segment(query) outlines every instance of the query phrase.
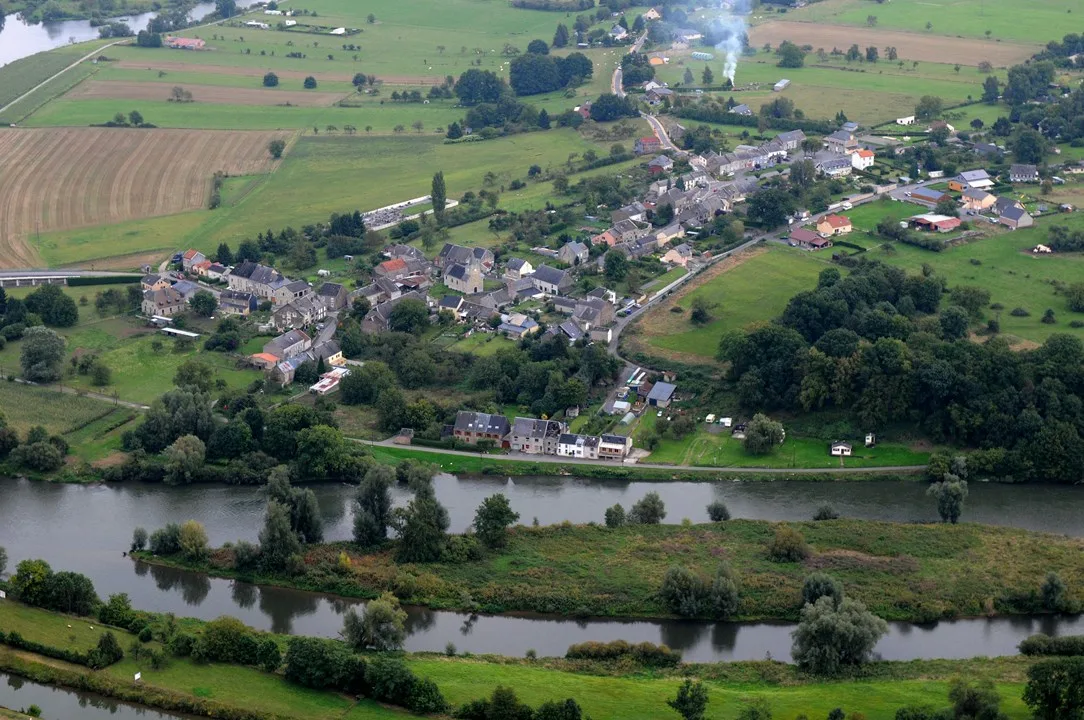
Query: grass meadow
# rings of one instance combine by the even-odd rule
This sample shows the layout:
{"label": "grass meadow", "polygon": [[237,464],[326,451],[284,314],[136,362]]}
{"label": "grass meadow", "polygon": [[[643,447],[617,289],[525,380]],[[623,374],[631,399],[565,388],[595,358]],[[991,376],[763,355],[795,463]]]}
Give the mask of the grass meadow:
{"label": "grass meadow", "polygon": [[[867,26],[867,17],[872,14],[877,17],[876,27],[955,37],[985,38],[988,29],[992,43],[999,39],[1038,44],[1063,37],[1075,23],[1071,14],[1076,5],[1068,0],[1034,0],[1028,3],[1025,12],[1017,0],[895,0],[872,7],[863,0],[826,0],[788,14],[788,18],[812,22]],[[927,32],[926,23],[932,23],[932,28]]]}
{"label": "grass meadow", "polygon": [[[8,425],[23,437],[32,426],[43,426],[52,434],[66,434],[82,425],[89,423],[112,413],[113,406],[100,400],[62,393],[45,387],[36,387],[5,381],[0,383],[0,410]],[[5,372],[13,369],[5,367]]]}
{"label": "grass meadow", "polygon": [[0,107],[3,107],[32,88],[94,50],[110,42],[97,40],[76,45],[64,46],[45,53],[40,53],[10,63],[0,68]]}

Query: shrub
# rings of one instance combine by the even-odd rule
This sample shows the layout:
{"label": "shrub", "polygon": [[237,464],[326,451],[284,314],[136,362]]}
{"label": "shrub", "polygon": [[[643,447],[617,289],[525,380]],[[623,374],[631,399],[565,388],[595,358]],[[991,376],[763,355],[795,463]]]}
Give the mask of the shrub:
{"label": "shrub", "polygon": [[1044,609],[1051,611],[1062,611],[1066,609],[1067,605],[1067,589],[1065,584],[1057,573],[1050,571],[1046,576],[1041,588],[1041,596]]}
{"label": "shrub", "polygon": [[188,633],[178,633],[168,642],[168,649],[170,653],[178,657],[187,657],[191,655],[196,643],[196,637]]}
{"label": "shrub", "polygon": [[148,533],[143,527],[136,527],[133,532],[133,537],[131,545],[131,551],[135,552],[144,550],[147,544],[148,538]]}
{"label": "shrub", "polygon": [[107,631],[101,635],[95,648],[89,655],[89,661],[87,664],[94,668],[100,669],[108,666],[122,659],[124,655],[119,643],[112,632]]}
{"label": "shrub", "polygon": [[426,714],[445,714],[452,708],[443,696],[438,687],[432,680],[426,678],[419,680],[415,680],[411,689],[409,700],[407,707],[415,713]]}
{"label": "shrub", "polygon": [[809,547],[805,543],[804,538],[798,530],[786,525],[781,525],[776,530],[775,534],[768,545],[768,555],[771,560],[778,562],[796,562],[804,559],[810,555]]}
{"label": "shrub", "polygon": [[1027,317],[1031,314],[1025,308],[1021,307],[1017,307],[1010,311],[1010,315],[1017,317]]}
{"label": "shrub", "polygon": [[153,638],[153,632],[149,626],[144,626],[138,635],[138,640],[143,643],[149,643]]}
{"label": "shrub", "polygon": [[657,645],[647,642],[632,645],[622,639],[606,643],[592,641],[571,645],[566,652],[566,659],[605,660],[613,660],[628,658],[639,664],[654,667],[672,667],[680,663],[681,654],[664,645]]}
{"label": "shrub", "polygon": [[825,573],[818,572],[810,575],[804,581],[801,593],[802,605],[815,604],[821,597],[830,597],[836,605],[843,600],[844,592],[843,586],[838,580]]}
{"label": "shrub", "polygon": [[412,691],[417,679],[401,659],[387,656],[378,656],[368,666],[365,677],[370,690],[370,696],[374,699],[402,706],[408,707]]}
{"label": "shrub", "polygon": [[1029,656],[1084,656],[1084,635],[1052,637],[1042,634],[1038,634],[1029,637],[1020,643],[1019,648],[1021,654]]}
{"label": "shrub", "polygon": [[285,658],[285,669],[284,674],[287,680],[311,688],[356,691],[364,687],[367,672],[366,663],[352,652],[342,643],[323,639],[303,637],[294,637],[289,641]]}
{"label": "shrub", "polygon": [[846,597],[838,605],[827,597],[822,597],[813,605],[806,605],[801,612],[801,621],[793,634],[794,642],[791,655],[801,669],[815,673],[827,675],[839,673],[845,668],[858,666],[868,661],[875,645],[888,630],[887,623],[867,610],[864,604]]}
{"label": "shrub", "polygon": [[665,504],[657,492],[649,492],[639,501],[633,505],[627,516],[627,521],[631,524],[659,524],[666,516]]}
{"label": "shrub", "polygon": [[613,506],[605,510],[605,523],[607,527],[612,528],[619,527],[625,524],[626,520],[625,512],[623,506],[618,503]]}
{"label": "shrub", "polygon": [[813,521],[822,521],[839,519],[840,515],[830,503],[825,503],[819,506],[813,517]]}
{"label": "shrub", "polygon": [[731,517],[730,513],[726,505],[721,501],[715,501],[707,506],[707,511],[709,518],[712,522],[723,522],[729,520]]}

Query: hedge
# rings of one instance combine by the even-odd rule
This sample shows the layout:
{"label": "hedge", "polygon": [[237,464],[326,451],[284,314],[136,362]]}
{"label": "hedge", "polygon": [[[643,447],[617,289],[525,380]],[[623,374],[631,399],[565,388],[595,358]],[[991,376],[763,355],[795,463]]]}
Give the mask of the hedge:
{"label": "hedge", "polygon": [[1051,637],[1044,634],[1037,634],[1029,637],[1020,643],[1019,648],[1021,654],[1028,656],[1084,656],[1084,636],[1073,636]]}
{"label": "hedge", "polygon": [[68,287],[116,284],[134,284],[139,283],[141,278],[137,276],[104,276],[100,277],[70,277],[67,281]]}

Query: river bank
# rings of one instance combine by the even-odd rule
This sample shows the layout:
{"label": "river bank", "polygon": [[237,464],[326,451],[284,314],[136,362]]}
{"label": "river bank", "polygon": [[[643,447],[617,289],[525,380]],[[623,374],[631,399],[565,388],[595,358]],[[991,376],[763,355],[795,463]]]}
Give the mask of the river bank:
{"label": "river bank", "polygon": [[[921,623],[946,618],[1042,613],[1039,590],[1048,571],[1057,571],[1069,588],[1077,588],[1084,579],[1084,541],[1025,531],[976,525],[923,525],[847,520],[788,524],[803,535],[808,550],[804,561],[774,562],[767,552],[779,524],[760,521],[737,520],[705,525],[637,525],[614,528],[583,526],[516,527],[510,531],[506,549],[485,552],[480,560],[399,565],[394,559],[394,541],[384,550],[363,554],[349,542],[306,546],[302,575],[239,574],[233,567],[233,552],[226,547],[213,552],[207,562],[191,563],[177,558],[137,554],[141,561],[253,582],[366,599],[391,590],[406,603],[441,610],[495,613],[536,613],[569,617],[668,618],[675,616],[658,595],[667,569],[678,564],[710,579],[724,560],[740,578],[741,606],[731,621],[794,621],[799,614],[802,582],[812,571],[826,571],[841,581],[849,594],[886,619]],[[1072,604],[1081,599],[1070,589]]]}
{"label": "river bank", "polygon": [[[404,654],[404,662],[417,676],[430,678],[454,706],[488,694],[498,685],[514,688],[521,700],[536,706],[547,700],[573,698],[596,720],[657,718],[667,713],[665,703],[685,675],[702,678],[709,693],[709,719],[732,718],[743,703],[763,698],[780,717],[793,717],[799,713],[822,718],[835,706],[862,713],[871,720],[891,720],[900,705],[946,705],[949,679],[956,676],[993,681],[1004,699],[1002,708],[1012,719],[1029,717],[1020,699],[1027,669],[1035,660],[1021,656],[957,661],[872,662],[855,676],[829,680],[807,676],[792,666],[770,661],[689,665],[649,670],[625,664],[548,658],[533,660],[491,656],[468,657],[431,654]],[[27,689],[14,677],[0,684],[0,704],[24,706],[37,702],[46,718],[100,717],[92,711],[101,708],[124,720],[143,710],[125,702],[133,702],[174,712],[150,713],[153,718],[180,718],[176,711],[187,707],[208,718],[346,718],[353,720],[414,716],[372,702],[300,687],[285,680],[282,675],[234,665],[199,665],[186,658],[171,658],[166,666],[157,669],[128,657],[99,672],[0,646],[0,671],[30,681]],[[65,635],[65,626],[86,620],[24,607],[34,620],[29,639],[40,642]],[[183,631],[200,635],[203,624],[184,618],[177,623]],[[9,625],[11,602],[0,603],[0,630]],[[69,702],[91,708],[88,713],[58,712],[57,702],[67,711]],[[123,648],[127,649],[135,636],[114,628]],[[53,690],[44,684],[74,688],[84,694]],[[157,633],[163,625],[164,617],[151,619]],[[273,636],[283,648],[290,638]],[[135,671],[142,673],[139,683],[133,680]]]}

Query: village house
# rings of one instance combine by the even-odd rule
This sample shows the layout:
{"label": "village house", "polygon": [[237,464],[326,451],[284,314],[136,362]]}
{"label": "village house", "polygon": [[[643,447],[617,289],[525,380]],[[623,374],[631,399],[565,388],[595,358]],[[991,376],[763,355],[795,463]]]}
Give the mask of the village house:
{"label": "village house", "polygon": [[664,155],[659,155],[650,161],[647,165],[648,170],[652,175],[656,175],[670,172],[673,168],[673,161],[668,157]]}
{"label": "village house", "polygon": [[453,428],[453,435],[457,441],[473,445],[485,440],[491,441],[496,446],[500,447],[504,439],[509,434],[510,428],[507,418],[501,415],[466,411],[458,411]]}
{"label": "village house", "polygon": [[230,290],[224,290],[219,295],[219,310],[223,313],[229,315],[235,315],[246,317],[258,307],[258,299],[255,295],[245,292]]}
{"label": "village house", "polygon": [[630,220],[636,222],[643,222],[645,218],[646,208],[643,203],[636,201],[611,212],[611,224],[616,224],[625,220]]}
{"label": "village house", "polygon": [[588,298],[598,298],[610,303],[616,303],[617,297],[615,291],[600,286],[595,288],[586,294]]}
{"label": "village house", "polygon": [[820,161],[816,165],[816,169],[826,176],[831,178],[848,176],[852,173],[853,165],[851,161],[846,158]]}
{"label": "village house", "polygon": [[277,363],[299,355],[312,348],[312,340],[305,332],[299,329],[293,329],[281,335],[270,341],[263,346],[262,354],[274,358]]}
{"label": "village house", "polygon": [[280,273],[272,268],[249,261],[245,261],[233,269],[227,277],[227,281],[230,289],[253,293],[263,299],[271,300],[274,296],[276,290],[288,284],[288,280]]}
{"label": "village house", "polygon": [[656,230],[652,236],[659,247],[662,247],[669,243],[671,240],[684,237],[685,231],[681,225],[675,222]]}
{"label": "village house", "polygon": [[372,333],[388,331],[390,325],[390,320],[392,312],[399,303],[407,299],[417,299],[428,305],[426,296],[412,291],[393,299],[387,300],[374,306],[362,321],[362,332]]}
{"label": "village house", "polygon": [[858,144],[853,134],[845,130],[839,130],[829,135],[824,138],[824,143],[827,149],[838,154],[848,154],[858,149]]}
{"label": "village house", "polygon": [[693,255],[692,249],[687,243],[683,243],[668,250],[662,257],[662,262],[683,267],[687,267],[688,262],[692,259]]}
{"label": "village house", "polygon": [[453,263],[444,267],[443,281],[446,286],[453,290],[467,294],[477,293],[482,291],[484,284],[482,267],[480,263],[472,258],[467,264]]}
{"label": "village house", "polygon": [[172,49],[193,50],[202,50],[205,46],[205,41],[198,38],[186,38],[171,36],[167,35],[163,40],[163,44],[167,47]]}
{"label": "village house", "polygon": [[609,32],[611,38],[616,41],[621,41],[628,37],[628,30],[619,24],[614,24]]}
{"label": "village house", "polygon": [[329,282],[324,282],[316,292],[316,298],[324,307],[327,312],[333,312],[342,309],[348,304],[349,292],[342,284]]}
{"label": "village house", "polygon": [[797,228],[789,232],[790,245],[796,245],[803,248],[813,250],[825,249],[832,247],[832,242],[828,239],[811,230],[804,228]]}
{"label": "village house", "polygon": [[1010,166],[1009,174],[1009,178],[1012,183],[1038,183],[1040,178],[1037,166],[1029,164],[1014,164]]}
{"label": "village house", "polygon": [[589,436],[565,433],[561,435],[558,441],[558,456],[579,459],[598,459],[598,450],[599,438],[595,436]]}
{"label": "village house", "polygon": [[738,104],[731,108],[728,112],[742,116],[750,116],[754,115],[754,111],[746,104]]}
{"label": "village house", "polygon": [[662,16],[658,10],[653,7],[641,15],[645,21],[653,21],[661,19]]}
{"label": "village house", "polygon": [[520,258],[511,258],[506,265],[505,278],[513,280],[516,280],[528,277],[534,272],[534,268],[528,260]]}
{"label": "village house", "polygon": [[644,225],[639,224],[631,219],[616,222],[609,230],[618,240],[618,242],[630,242],[639,238],[643,237],[649,233],[650,228]]}
{"label": "village house", "polygon": [[584,332],[589,331],[593,328],[606,326],[612,323],[614,318],[614,309],[612,304],[600,298],[593,298],[589,297],[577,301],[572,314],[572,319]]}
{"label": "village house", "polygon": [[608,229],[602,233],[594,236],[591,239],[593,245],[605,244],[610,247],[612,247],[621,242],[620,237],[614,233],[612,229]]}
{"label": "village house", "polygon": [[994,182],[989,175],[986,170],[979,169],[961,172],[958,176],[948,181],[948,188],[953,191],[960,192],[969,189],[977,189],[986,190],[994,186]]}
{"label": "village house", "polygon": [[1006,211],[1012,208],[1016,208],[1023,209],[1023,205],[1018,201],[1010,197],[998,196],[992,209],[994,214],[1000,216]]}
{"label": "village house", "polygon": [[533,285],[541,292],[547,295],[560,295],[568,291],[573,285],[573,281],[568,272],[545,265],[540,265],[530,279]]}
{"label": "village house", "polygon": [[205,260],[193,264],[190,269],[189,272],[199,277],[206,277],[209,269],[212,264],[210,260]]}
{"label": "village house", "polygon": [[394,258],[382,262],[375,266],[373,270],[373,274],[374,278],[385,278],[394,281],[406,277],[411,274],[410,270],[405,259],[401,258]]}
{"label": "village house", "polygon": [[279,330],[310,325],[325,319],[327,311],[325,306],[312,296],[304,296],[293,301],[279,306],[272,314],[271,319],[272,325]]}
{"label": "village house", "polygon": [[171,284],[168,277],[163,276],[156,274],[149,274],[142,277],[140,281],[141,289],[145,291],[149,290],[153,291],[170,287]]}
{"label": "village house", "polygon": [[632,437],[610,434],[603,434],[599,437],[598,452],[598,459],[604,459],[623,460],[632,448]]}
{"label": "village house", "polygon": [[466,265],[473,261],[480,264],[483,273],[491,271],[494,265],[495,257],[492,251],[487,248],[478,247],[472,248],[446,243],[438,255],[435,262],[436,267],[443,268],[453,264]]}
{"label": "village house", "polygon": [[640,155],[648,153],[658,153],[662,148],[661,142],[656,136],[639,137],[635,142],[634,149],[635,154]]}
{"label": "village house", "polygon": [[830,447],[830,454],[833,456],[846,457],[852,455],[852,447],[851,443],[845,442],[833,442]]}
{"label": "village house", "polygon": [[952,197],[946,193],[926,187],[917,187],[907,196],[909,201],[930,207],[934,207],[940,202],[945,199],[952,199]]}
{"label": "village house", "polygon": [[822,237],[829,237],[844,234],[849,234],[852,230],[852,226],[848,217],[832,214],[823,217],[816,225],[817,231]]}
{"label": "village house", "polygon": [[567,426],[559,421],[517,417],[513,421],[508,438],[509,446],[512,451],[533,454],[556,455],[558,451],[558,442],[561,435],[566,432]]}
{"label": "village house", "polygon": [[1012,230],[1032,226],[1034,223],[1032,216],[1025,210],[1021,207],[1010,207],[1003,211],[999,217],[999,222]]}
{"label": "village house", "polygon": [[185,297],[171,287],[163,287],[155,290],[144,290],[140,309],[145,316],[171,317],[185,311],[186,303]]}
{"label": "village house", "polygon": [[208,266],[203,274],[208,280],[215,281],[220,281],[230,272],[230,268],[220,263],[215,262]]}
{"label": "village house", "polygon": [[535,333],[540,330],[539,324],[532,318],[522,313],[514,313],[502,316],[502,323],[498,326],[497,331],[515,339],[519,339]]}
{"label": "village house", "polygon": [[653,106],[661,104],[666,99],[674,95],[674,92],[668,88],[664,87],[656,87],[645,92],[645,99],[648,104]]}
{"label": "village house", "polygon": [[182,268],[186,271],[190,271],[193,266],[206,260],[206,258],[204,254],[194,249],[188,249],[182,256]]}
{"label": "village house", "polygon": [[402,244],[392,244],[385,248],[383,252],[384,256],[390,259],[401,259],[406,261],[413,260],[427,260],[421,250],[413,246]]}
{"label": "village house", "polygon": [[457,322],[462,318],[462,312],[465,301],[463,297],[458,295],[444,295],[438,302],[436,307],[438,312],[449,312]]}
{"label": "village house", "polygon": [[312,294],[312,288],[305,280],[294,280],[280,286],[275,289],[272,296],[272,300],[277,304],[287,304],[308,297]]}
{"label": "village house", "polygon": [[963,206],[967,210],[975,212],[980,212],[988,209],[994,206],[997,201],[997,197],[981,189],[975,189],[969,188],[963,192],[962,197]]}
{"label": "village house", "polygon": [[587,246],[582,243],[575,241],[564,244],[558,251],[557,256],[560,261],[571,266],[576,266],[587,262],[589,255],[589,250]]}
{"label": "village house", "polygon": [[851,154],[851,163],[853,168],[857,170],[865,170],[873,166],[875,162],[875,153],[866,149],[859,149]]}

